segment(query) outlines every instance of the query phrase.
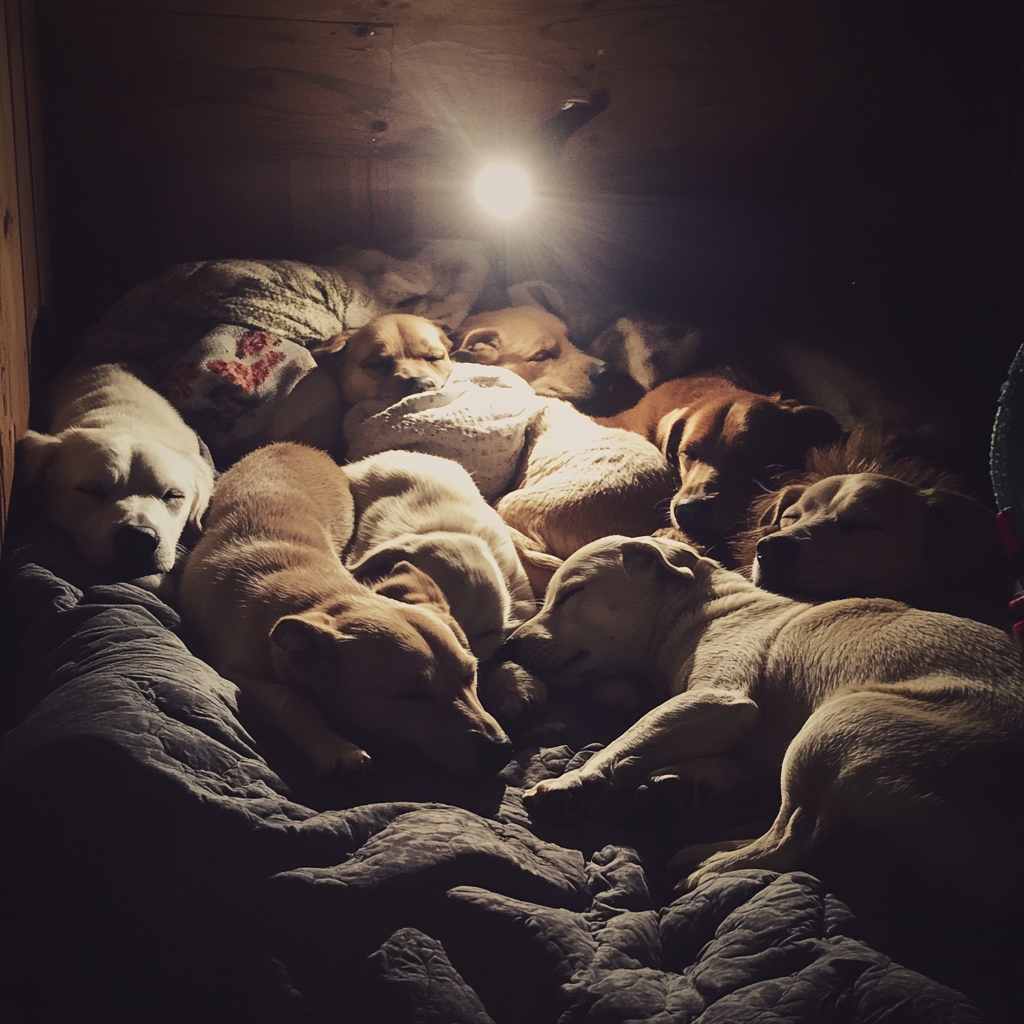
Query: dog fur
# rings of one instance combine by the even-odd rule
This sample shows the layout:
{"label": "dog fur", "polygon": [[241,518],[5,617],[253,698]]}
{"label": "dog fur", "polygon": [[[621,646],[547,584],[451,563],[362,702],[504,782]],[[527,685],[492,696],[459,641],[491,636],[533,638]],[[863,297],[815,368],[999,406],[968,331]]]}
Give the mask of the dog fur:
{"label": "dog fur", "polygon": [[521,470],[508,493],[498,499],[494,508],[512,529],[518,552],[537,595],[542,596],[554,571],[565,557],[589,542],[612,532],[644,536],[668,525],[667,506],[675,485],[674,470],[654,445],[630,431],[600,425],[564,401],[549,399],[529,432]]}
{"label": "dog fur", "polygon": [[457,360],[504,367],[526,380],[539,395],[577,403],[599,398],[611,385],[611,368],[604,361],[589,355],[570,342],[565,322],[538,305],[527,304],[479,313],[467,317],[456,333],[451,357]]}
{"label": "dog fur", "polygon": [[318,365],[303,378],[281,403],[268,430],[265,440],[305,443],[341,457],[342,423],[346,412],[357,403],[370,400],[393,404],[405,396],[442,387],[451,375],[450,341],[438,325],[420,316],[399,313],[380,316],[361,328],[339,333],[314,350]]}
{"label": "dog fur", "polygon": [[780,473],[800,467],[807,449],[839,439],[842,431],[833,417],[824,410],[775,395],[763,395],[744,390],[722,376],[694,376],[665,382],[648,393],[634,407],[614,416],[597,420],[602,424],[632,430],[657,445],[669,461],[678,467],[679,483],[671,504],[671,522],[683,533],[706,548],[722,541],[746,520],[751,501]]}
{"label": "dog fur", "polygon": [[27,430],[17,449],[19,476],[30,500],[38,500],[44,519],[70,536],[83,559],[99,572],[118,580],[156,577],[169,572],[179,557],[179,543],[196,538],[213,489],[214,470],[196,435],[170,403],[144,380],[145,371],[124,362],[71,367],[59,375],[50,392],[49,433]]}
{"label": "dog fur", "polygon": [[769,593],[683,544],[664,539],[608,537],[579,550],[557,572],[540,613],[512,636],[521,660],[552,681],[589,672],[644,672],[660,689],[665,701],[577,769],[535,785],[523,795],[530,812],[577,815],[610,791],[621,791],[669,777],[721,794],[751,778],[781,789],[781,808],[769,830],[757,839],[682,849],[669,868],[686,873],[676,889],[686,890],[723,871],[747,868],[787,871],[800,868],[825,838],[845,829],[877,838],[888,855],[911,862],[933,884],[991,909],[1021,906],[1021,875],[1016,866],[1021,835],[1024,674],[1020,653],[1006,634],[985,625],[884,600],[849,599],[814,606]]}
{"label": "dog fur", "polygon": [[179,591],[181,611],[210,663],[241,690],[318,774],[359,782],[370,766],[370,755],[355,741],[365,737],[381,743],[411,745],[428,761],[465,778],[494,773],[506,764],[513,748],[504,731],[480,703],[476,690],[476,661],[437,584],[408,562],[399,562],[388,577],[369,588],[359,583],[340,561],[355,527],[353,499],[347,474],[323,452],[293,443],[280,443],[249,453],[222,476],[211,503],[206,532],[186,563]]}
{"label": "dog fur", "polygon": [[894,455],[882,437],[871,432],[855,434],[844,444],[811,451],[806,469],[752,504],[750,527],[732,544],[736,564],[749,569],[753,582],[765,589],[808,601],[853,597],[890,597],[926,610],[948,612],[1009,630],[1012,620],[1007,606],[1014,593],[1014,580],[991,511],[959,491],[957,478],[918,459]]}

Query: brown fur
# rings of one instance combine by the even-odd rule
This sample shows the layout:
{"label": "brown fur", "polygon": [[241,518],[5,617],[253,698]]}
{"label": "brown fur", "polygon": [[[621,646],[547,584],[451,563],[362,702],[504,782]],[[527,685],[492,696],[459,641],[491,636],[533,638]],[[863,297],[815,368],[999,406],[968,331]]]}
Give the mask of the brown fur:
{"label": "brown fur", "polygon": [[476,693],[476,662],[436,583],[405,561],[371,589],[358,583],[340,561],[354,528],[354,503],[346,473],[323,452],[293,443],[280,443],[251,452],[222,476],[211,503],[207,531],[186,564],[179,591],[183,617],[202,643],[206,658],[272,721],[318,774],[358,780],[369,767],[370,757],[348,734],[413,746],[430,762],[468,777],[496,771],[507,762],[512,746],[495,720],[482,707]]}
{"label": "brown fur", "polygon": [[569,341],[566,325],[555,315],[536,305],[523,305],[474,314],[463,322],[456,333],[452,356],[457,360],[504,367],[526,380],[539,395],[579,402],[600,397],[610,384],[609,367],[605,362],[587,354]]}
{"label": "brown fur", "polygon": [[668,460],[678,467],[679,483],[670,507],[673,524],[705,547],[720,541],[745,521],[750,502],[781,472],[801,465],[806,449],[838,438],[842,432],[833,417],[823,410],[774,395],[763,395],[741,389],[723,377],[683,377],[657,386],[632,408],[597,422],[634,431],[658,446]]}
{"label": "brown fur", "polygon": [[921,608],[961,615],[1004,628],[1011,626],[1007,605],[1014,583],[996,528],[994,513],[961,492],[958,479],[920,459],[899,456],[890,440],[875,432],[857,432],[845,443],[811,451],[805,471],[789,476],[776,490],[765,493],[752,504],[749,527],[732,544],[736,564],[748,570],[758,586],[794,597],[818,600],[853,596],[894,598]]}

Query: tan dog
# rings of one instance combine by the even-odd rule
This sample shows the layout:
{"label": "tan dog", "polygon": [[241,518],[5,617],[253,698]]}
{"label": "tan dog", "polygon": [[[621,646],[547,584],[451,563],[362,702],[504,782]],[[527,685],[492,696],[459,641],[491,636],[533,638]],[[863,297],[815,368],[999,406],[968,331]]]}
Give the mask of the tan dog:
{"label": "tan dog", "polygon": [[44,519],[70,535],[84,560],[101,572],[121,581],[169,573],[179,556],[179,541],[196,537],[212,491],[215,472],[196,435],[170,403],[142,379],[146,371],[120,362],[68,369],[57,378],[50,395],[51,412],[48,435],[28,430],[18,445],[19,473],[30,497],[39,497]]}
{"label": "tan dog", "polygon": [[456,333],[452,356],[457,360],[504,367],[526,380],[539,395],[580,402],[599,397],[607,390],[611,382],[610,367],[603,361],[588,355],[569,341],[566,326],[558,317],[537,305],[522,305],[472,315],[463,322]]}
{"label": "tan dog", "polygon": [[387,314],[358,329],[337,334],[313,351],[319,365],[302,379],[282,402],[268,431],[267,441],[290,440],[308,444],[341,456],[341,427],[345,412],[357,403],[373,400],[391,405],[405,396],[443,387],[451,373],[450,342],[440,327],[423,317],[407,314]]}
{"label": "tan dog", "polygon": [[512,530],[523,565],[538,596],[542,596],[553,573],[562,560],[587,543],[611,532],[643,536],[668,525],[667,506],[675,485],[674,470],[654,445],[629,431],[599,425],[567,403],[550,398],[536,420],[527,443],[523,465],[513,488],[496,502],[495,509]]}
{"label": "tan dog", "polygon": [[884,439],[856,433],[845,444],[811,451],[805,471],[753,502],[750,528],[731,545],[738,567],[749,567],[753,581],[765,589],[810,601],[854,596],[893,598],[920,608],[964,616],[1006,629],[1012,624],[1007,605],[1014,592],[1013,577],[990,510],[958,490],[958,480],[916,458],[892,456]]}
{"label": "tan dog", "polygon": [[677,888],[690,889],[707,877],[740,867],[787,871],[800,868],[825,837],[848,828],[880,842],[887,855],[907,860],[933,883],[990,908],[1020,907],[1022,888],[1017,862],[1022,831],[1022,728],[1024,724],[1024,666],[1012,640],[998,630],[964,619],[912,609],[893,601],[852,599],[812,606],[766,592],[686,545],[663,539],[608,537],[581,549],[558,570],[539,614],[512,635],[522,661],[554,681],[590,672],[643,672],[660,689],[665,701],[577,769],[537,784],[523,795],[530,811],[570,814],[585,810],[606,792],[656,784],[665,776],[720,794],[749,780],[761,783],[767,799],[781,782],[782,806],[771,828],[757,840],[685,849],[672,861],[674,870],[692,870]]}
{"label": "tan dog", "polygon": [[723,377],[684,377],[660,385],[643,397],[633,408],[597,422],[637,432],[659,447],[669,461],[678,466],[680,481],[670,507],[674,526],[706,547],[721,541],[746,520],[751,501],[781,472],[802,467],[804,454],[811,447],[832,442],[842,434],[837,421],[826,411],[774,395],[761,395],[739,388]]}
{"label": "tan dog", "polygon": [[320,775],[359,780],[370,764],[369,754],[346,735],[412,746],[429,761],[465,778],[494,773],[507,763],[512,744],[479,702],[476,691],[476,662],[437,585],[409,563],[400,563],[386,580],[372,589],[358,583],[339,558],[354,528],[353,501],[346,473],[321,451],[284,442],[249,453],[222,476],[211,504],[207,531],[186,564],[179,592],[182,613],[214,668],[237,685]]}

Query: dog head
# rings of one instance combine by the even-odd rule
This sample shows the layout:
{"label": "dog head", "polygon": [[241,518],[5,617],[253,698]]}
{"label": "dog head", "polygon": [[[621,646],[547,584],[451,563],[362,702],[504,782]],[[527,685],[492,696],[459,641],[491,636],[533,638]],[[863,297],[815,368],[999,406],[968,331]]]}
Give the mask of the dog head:
{"label": "dog head", "polygon": [[523,305],[472,315],[464,321],[457,332],[453,355],[456,360],[504,367],[526,380],[537,394],[577,402],[597,398],[607,390],[612,380],[611,368],[604,361],[588,355],[569,341],[566,325],[555,315],[536,305]]}
{"label": "dog head", "polygon": [[18,445],[19,474],[30,498],[38,500],[45,520],[70,535],[83,559],[97,570],[115,579],[126,580],[170,571],[178,556],[178,545],[187,531],[198,533],[213,490],[213,468],[200,454],[198,442],[194,453],[171,447],[152,437],[141,440],[113,429],[73,428],[52,436],[28,430]]}
{"label": "dog head", "polygon": [[782,489],[760,520],[764,535],[757,543],[751,578],[762,588],[791,596],[811,598],[886,597],[911,601],[942,579],[957,576],[965,587],[985,576],[998,579],[1000,555],[992,514],[971,498],[939,488],[922,488],[886,475],[868,472],[831,476],[805,487],[793,486]]}
{"label": "dog head", "polygon": [[425,318],[409,314],[389,314],[377,318],[360,329],[335,336],[317,351],[319,364],[332,375],[346,404],[353,405],[363,401],[379,401],[392,404],[409,395],[441,388],[451,375],[450,342],[440,327]]}
{"label": "dog head", "polygon": [[773,396],[765,396],[733,388],[708,394],[663,415],[657,423],[655,442],[670,461],[679,467],[680,483],[671,505],[671,520],[678,529],[703,545],[720,540],[745,519],[751,501],[777,474],[801,466],[804,453],[813,446],[835,440],[842,434],[838,423],[826,410]]}
{"label": "dog head", "polygon": [[391,574],[398,563],[404,561],[413,565],[436,583],[445,597],[452,616],[465,633],[470,650],[482,662],[498,649],[509,630],[512,603],[506,582],[492,553],[484,541],[471,534],[433,531],[425,534],[406,534],[369,551],[351,570],[360,581],[369,582]]}
{"label": "dog head", "polygon": [[589,543],[570,556],[554,573],[540,612],[513,632],[508,643],[509,657],[556,683],[568,686],[579,683],[590,673],[636,672],[641,669],[667,595],[690,590],[695,584],[694,566],[701,560],[697,551],[688,545],[664,538],[611,536]]}
{"label": "dog head", "polygon": [[280,618],[271,631],[272,656],[278,676],[309,696],[340,729],[388,743],[412,746],[428,761],[464,778],[493,774],[506,765],[512,753],[512,743],[477,698],[477,664],[437,585],[408,562],[399,562],[388,577],[374,584],[367,599],[341,610],[327,606]]}

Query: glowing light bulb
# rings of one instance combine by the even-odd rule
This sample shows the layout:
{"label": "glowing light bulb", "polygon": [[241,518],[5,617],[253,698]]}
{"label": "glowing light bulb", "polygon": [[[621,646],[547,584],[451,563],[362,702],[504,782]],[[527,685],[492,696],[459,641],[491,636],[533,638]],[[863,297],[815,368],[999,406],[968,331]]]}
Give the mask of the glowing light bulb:
{"label": "glowing light bulb", "polygon": [[530,200],[531,192],[529,180],[525,171],[520,167],[511,164],[499,163],[492,163],[483,168],[475,184],[475,193],[478,200],[487,211],[502,219],[509,219],[521,213]]}

